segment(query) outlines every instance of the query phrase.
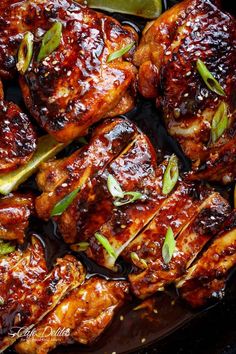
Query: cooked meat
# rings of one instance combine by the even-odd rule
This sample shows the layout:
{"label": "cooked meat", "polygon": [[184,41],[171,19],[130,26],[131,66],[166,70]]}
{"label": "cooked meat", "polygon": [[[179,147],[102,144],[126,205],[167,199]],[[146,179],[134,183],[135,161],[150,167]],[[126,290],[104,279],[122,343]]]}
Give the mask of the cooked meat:
{"label": "cooked meat", "polygon": [[222,230],[218,236],[203,255],[192,267],[188,269],[188,271],[184,277],[177,281],[177,287],[181,296],[193,307],[197,307],[205,305],[210,298],[221,298],[223,297],[227,279],[230,271],[236,264],[236,210],[234,210],[228,218],[222,228]]}
{"label": "cooked meat", "polygon": [[[131,282],[132,288],[136,296],[143,298],[156,292],[157,291],[163,291],[165,286],[173,282],[187,271],[185,270],[190,267],[192,263],[204,247],[219,231],[230,210],[229,204],[217,193],[213,193],[205,200],[200,205],[197,210],[197,214],[191,219],[186,221],[184,227],[180,233],[176,235],[176,244],[174,253],[172,258],[168,264],[164,262],[161,251],[163,246],[165,236],[161,233],[156,234],[160,243],[156,243],[158,257],[153,261],[150,262],[145,270],[139,274],[131,274],[129,278]],[[139,247],[143,247],[142,242]],[[157,226],[157,232],[159,231]]]}
{"label": "cooked meat", "polygon": [[[25,32],[30,31],[35,35],[35,50],[32,62],[24,77],[21,77],[21,86],[26,105],[34,118],[38,121],[43,128],[58,140],[65,142],[84,134],[91,125],[102,118],[124,113],[133,107],[134,101],[130,93],[136,74],[136,70],[131,61],[134,48],[122,58],[108,62],[109,55],[131,44],[137,40],[137,35],[133,29],[120,25],[115,19],[89,9],[70,0],[33,0],[29,1],[25,0],[20,2],[5,1],[0,6],[0,63],[1,69],[0,73],[4,76],[10,76],[16,65],[16,53]],[[54,51],[41,61],[37,60],[38,53],[43,34],[50,29],[55,21],[61,22],[63,26],[60,45]]]}
{"label": "cooked meat", "polygon": [[34,237],[32,243],[24,252],[18,251],[0,260],[0,297],[1,301],[0,310],[0,327],[1,331],[0,346],[0,351],[5,349],[16,341],[17,336],[12,336],[15,326],[19,328],[36,324],[49,312],[57,305],[67,292],[80,285],[84,278],[84,274],[82,266],[73,256],[67,256],[58,260],[52,271],[48,270],[45,262],[44,251],[40,242]]}
{"label": "cooked meat", "polygon": [[[116,310],[123,304],[128,292],[128,283],[121,281],[109,281],[98,278],[91,278],[78,288],[72,291],[45,319],[36,327],[37,337],[33,337],[22,341],[16,345],[16,352],[23,354],[45,354],[60,344],[70,343],[73,341],[85,344],[91,343],[101,334],[111,321]],[[52,335],[48,335],[47,330],[50,327],[55,333],[62,328],[67,328],[67,334],[59,336]]]}
{"label": "cooked meat", "polygon": [[[212,0],[185,0],[164,13],[152,25],[147,27],[135,56],[135,63],[139,68],[139,89],[143,96],[156,99],[157,106],[162,112],[169,133],[177,139],[186,155],[192,160],[194,169],[190,179],[205,179],[227,183],[233,180],[236,175],[235,145],[236,141],[236,115],[235,111],[236,63],[235,57],[236,35],[236,22],[233,17],[216,6],[217,1]],[[216,142],[211,139],[212,123],[214,115],[222,102],[227,105],[228,127]],[[196,63],[198,59],[202,60],[208,69],[224,90],[226,96],[221,96],[209,89],[198,72]]]}
{"label": "cooked meat", "polygon": [[[122,119],[115,119],[113,120],[108,120],[103,123],[95,130],[90,143],[74,153],[68,158],[61,160],[43,164],[41,168],[41,171],[37,177],[38,184],[43,193],[36,201],[36,209],[39,216],[44,219],[49,219],[52,210],[56,203],[63,199],[67,195],[81,185],[81,191],[78,196],[83,193],[84,188],[86,188],[85,182],[90,183],[94,177],[96,179],[103,171],[109,162],[113,160],[137,135],[137,129],[133,124],[126,120]],[[73,232],[72,225],[69,224],[70,232]],[[72,240],[73,243],[73,235]]]}
{"label": "cooked meat", "polygon": [[[142,260],[144,260],[147,265],[153,262],[161,256],[162,247],[168,227],[171,227],[174,234],[177,235],[190,220],[195,217],[204,198],[201,194],[201,190],[198,191],[194,185],[189,185],[181,182],[175,192],[166,200],[153,219],[147,226],[130,244],[124,251],[122,255],[127,261],[131,262],[135,261],[135,266],[142,269]],[[132,251],[137,254],[136,260],[132,260],[131,257]]]}
{"label": "cooked meat", "polygon": [[24,239],[25,233],[28,226],[30,214],[32,213],[34,207],[33,202],[34,198],[30,195],[25,195],[17,193],[18,194],[11,194],[5,197],[0,198],[0,239],[9,240],[17,240],[17,242],[22,243]]}
{"label": "cooked meat", "polygon": [[[88,256],[92,258],[101,265],[114,270],[116,269],[115,264],[116,258],[118,257],[145,226],[154,216],[166,198],[161,192],[164,167],[164,164],[156,168],[155,156],[149,142],[146,137],[140,136],[135,142],[133,148],[127,151],[127,156],[122,157],[125,163],[115,160],[110,166],[111,173],[118,179],[121,186],[124,191],[137,191],[141,193],[142,197],[133,203],[117,207],[113,206],[112,213],[110,219],[99,228],[97,232],[106,238],[109,242],[116,256],[109,254],[99,241],[93,236],[89,239],[90,247],[87,252]],[[128,160],[126,163],[126,157]]]}
{"label": "cooked meat", "polygon": [[25,164],[29,160],[36,149],[36,135],[32,125],[27,115],[22,112],[16,104],[9,102],[4,101],[2,85],[0,79],[0,174],[16,169],[20,166]]}

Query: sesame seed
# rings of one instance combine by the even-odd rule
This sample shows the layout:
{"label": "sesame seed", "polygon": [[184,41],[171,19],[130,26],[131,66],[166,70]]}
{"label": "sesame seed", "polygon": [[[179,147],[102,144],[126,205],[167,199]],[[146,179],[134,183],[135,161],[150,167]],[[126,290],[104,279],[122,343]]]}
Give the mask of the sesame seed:
{"label": "sesame seed", "polygon": [[146,342],[146,338],[142,338],[141,341],[141,343],[145,343]]}
{"label": "sesame seed", "polygon": [[124,316],[121,315],[120,317],[120,321],[123,321],[124,320]]}

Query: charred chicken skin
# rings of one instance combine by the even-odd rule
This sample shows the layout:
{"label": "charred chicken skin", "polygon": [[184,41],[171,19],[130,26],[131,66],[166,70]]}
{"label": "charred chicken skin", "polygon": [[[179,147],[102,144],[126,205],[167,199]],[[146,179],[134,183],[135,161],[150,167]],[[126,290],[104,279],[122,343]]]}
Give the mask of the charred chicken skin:
{"label": "charred chicken skin", "polygon": [[[127,297],[128,291],[128,283],[120,281],[109,281],[99,278],[91,278],[82,285],[71,292],[36,328],[38,335],[39,336],[24,340],[15,346],[17,352],[21,354],[45,354],[60,344],[72,343],[72,341],[84,344],[89,344],[98,338],[111,321],[118,308],[121,307]],[[47,331],[50,327],[55,332],[61,328],[66,328],[71,331],[64,336],[48,335]]]}
{"label": "charred chicken skin", "polygon": [[3,88],[0,80],[0,174],[7,172],[11,170],[14,170],[23,165],[29,160],[36,149],[36,135],[33,127],[27,115],[21,111],[19,107],[15,104],[11,102],[4,101]]}
{"label": "charred chicken skin", "polygon": [[[17,51],[24,34],[28,31],[33,32],[35,39],[35,49],[32,62],[21,81],[21,86],[26,105],[32,115],[46,131],[55,137],[58,141],[67,142],[78,136],[83,135],[92,124],[103,118],[125,113],[133,107],[134,100],[130,94],[130,90],[136,75],[136,70],[131,62],[134,46],[125,56],[109,62],[109,55],[137,41],[137,35],[132,29],[121,26],[117,21],[105,15],[93,11],[70,0],[34,0],[17,2],[5,1],[0,6],[0,30],[1,34],[0,45],[0,63],[3,75],[8,76],[14,71]],[[53,52],[41,60],[37,60],[43,34],[51,28],[56,21],[62,23],[62,30],[60,44]],[[8,65],[12,63],[13,68]]]}
{"label": "charred chicken skin", "polygon": [[25,195],[17,193],[15,194],[11,194],[6,197],[0,198],[0,239],[7,240],[15,240],[19,243],[22,243],[24,239],[25,233],[29,223],[29,218],[34,209],[34,198],[30,195]]}
{"label": "charred chicken skin", "polygon": [[[190,174],[190,179],[205,179],[227,183],[233,180],[236,175],[235,145],[236,141],[236,115],[235,111],[236,65],[235,55],[236,37],[236,22],[234,18],[217,6],[218,1],[210,0],[185,0],[164,13],[154,22],[146,27],[139,47],[136,53],[134,62],[139,68],[139,90],[144,97],[156,99],[157,107],[162,111],[165,123],[170,134],[177,139],[186,155],[192,160],[194,171]],[[212,90],[203,80],[209,76],[209,71],[220,86],[221,92]],[[201,59],[208,71],[201,74],[197,69],[197,63]],[[218,130],[217,138],[212,138],[213,131]],[[221,110],[222,103],[225,107],[224,114]],[[219,119],[215,127],[214,121]],[[208,83],[212,84],[211,77]]]}
{"label": "charred chicken skin", "polygon": [[[209,243],[214,242],[231,210],[229,203],[217,192],[209,188],[187,181],[177,181],[168,194],[164,193],[165,175],[171,159],[168,158],[158,165],[157,156],[149,140],[142,132],[133,130],[123,147],[104,164],[103,160],[108,152],[103,144],[104,151],[102,155],[96,152],[99,158],[85,161],[90,165],[88,179],[84,179],[84,166],[82,160],[88,151],[94,151],[94,147],[104,140],[104,132],[109,127],[120,131],[121,127],[132,125],[128,120],[119,119],[106,122],[97,128],[90,143],[67,158],[44,165],[37,178],[40,186],[43,190],[43,194],[37,198],[36,207],[39,216],[47,218],[54,206],[60,200],[56,197],[63,190],[63,197],[77,187],[80,180],[81,188],[75,198],[62,214],[55,217],[62,235],[67,243],[84,242],[88,243],[87,255],[101,265],[114,271],[117,269],[116,260],[120,256],[133,265],[133,271],[129,276],[132,291],[137,297],[144,298],[153,294],[158,291],[163,291],[170,284],[187,274],[203,250],[206,255],[210,252]],[[109,186],[109,176],[113,177],[122,191],[130,193],[139,193],[139,197],[131,202],[123,199],[118,204]],[[171,258],[168,262],[164,259],[163,250],[167,232],[171,228],[176,245]],[[70,170],[76,177],[76,183],[68,186],[67,175]],[[42,212],[48,200],[50,201],[47,215]],[[111,129],[110,137],[116,137]],[[99,171],[96,166],[101,166]],[[90,173],[96,171],[94,175]],[[231,262],[229,267],[233,267]]]}
{"label": "charred chicken skin", "polygon": [[32,243],[25,251],[18,251],[6,257],[0,259],[0,296],[1,300],[0,311],[0,351],[4,350],[15,342],[18,336],[14,335],[14,331],[18,332],[19,328],[32,326],[36,324],[60,302],[67,292],[80,285],[84,278],[84,273],[82,265],[73,257],[69,255],[57,260],[56,264],[51,271],[48,270],[45,259],[43,246],[38,239],[33,236]]}

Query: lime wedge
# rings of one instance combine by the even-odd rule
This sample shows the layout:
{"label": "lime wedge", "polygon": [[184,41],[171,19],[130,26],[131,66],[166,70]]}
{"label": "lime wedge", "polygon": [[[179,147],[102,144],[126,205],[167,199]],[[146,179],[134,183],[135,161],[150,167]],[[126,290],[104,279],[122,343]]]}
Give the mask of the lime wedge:
{"label": "lime wedge", "polygon": [[0,175],[0,194],[6,195],[18,188],[18,186],[28,179],[32,174],[36,172],[40,164],[55,156],[59,152],[66,146],[66,144],[58,143],[55,139],[48,135],[39,138],[37,149],[30,161],[25,165],[14,171],[12,171],[3,175]]}
{"label": "lime wedge", "polygon": [[89,7],[98,9],[110,12],[116,12],[128,14],[138,16],[149,19],[155,19],[161,14],[162,10],[162,0],[83,0],[78,2],[88,5]]}

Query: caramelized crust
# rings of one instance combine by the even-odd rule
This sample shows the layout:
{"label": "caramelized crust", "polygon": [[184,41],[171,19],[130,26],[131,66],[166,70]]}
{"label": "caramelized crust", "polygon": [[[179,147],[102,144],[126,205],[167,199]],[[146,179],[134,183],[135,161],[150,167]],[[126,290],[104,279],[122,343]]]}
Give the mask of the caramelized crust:
{"label": "caramelized crust", "polygon": [[[30,30],[35,36],[35,51],[32,63],[25,75],[20,81],[25,102],[31,114],[47,132],[54,136],[59,141],[67,142],[78,136],[82,136],[93,123],[112,114],[122,114],[133,108],[134,100],[129,93],[136,76],[136,70],[131,61],[134,48],[128,54],[109,63],[107,62],[109,54],[121,49],[137,40],[137,35],[132,29],[122,26],[114,19],[103,14],[99,13],[70,0],[34,0],[30,1],[26,0],[20,2],[4,1],[4,5],[0,5],[0,30],[1,34],[0,45],[0,64],[1,68],[0,75],[11,76],[15,68],[17,50],[24,33]],[[42,61],[38,62],[37,57],[42,36],[52,25],[56,21],[60,21],[63,26],[61,43],[57,49]]]}
{"label": "caramelized crust", "polygon": [[73,256],[66,256],[62,259],[58,259],[56,264],[52,271],[48,270],[45,262],[44,251],[40,242],[34,237],[32,243],[24,252],[18,251],[16,253],[0,260],[0,298],[2,299],[0,307],[0,327],[1,331],[0,344],[0,350],[4,350],[16,341],[17,337],[10,334],[14,334],[14,329],[16,326],[17,333],[20,328],[37,324],[43,317],[55,307],[67,292],[81,284],[84,278],[84,274],[82,266]]}
{"label": "caramelized crust", "polygon": [[[108,120],[98,126],[94,133],[90,143],[74,153],[69,157],[58,161],[42,164],[41,171],[37,176],[37,180],[39,187],[44,193],[36,199],[36,210],[39,216],[44,219],[49,219],[54,205],[79,186],[81,186],[81,191],[78,196],[86,192],[84,190],[94,177],[96,180],[102,173],[106,166],[125,148],[128,143],[134,139],[137,133],[137,128],[129,121],[122,119],[116,119],[112,120]],[[73,227],[73,225],[68,225],[68,227]],[[72,243],[73,241],[73,232],[72,234]]]}
{"label": "caramelized crust", "polygon": [[14,194],[8,195],[10,196],[0,198],[0,239],[11,240],[17,240],[17,242],[22,243],[24,239],[25,233],[29,223],[29,218],[34,208],[34,198],[30,195]]}
{"label": "caramelized crust", "polygon": [[[16,351],[21,354],[45,354],[60,344],[70,343],[73,341],[85,344],[89,344],[99,337],[100,335],[109,324],[118,308],[123,304],[128,292],[128,283],[120,281],[109,281],[99,278],[91,278],[78,288],[74,290],[36,327],[37,337],[30,338],[16,345]],[[49,327],[55,332],[62,328],[69,329],[70,333],[66,336],[51,336],[45,333]]]}
{"label": "caramelized crust", "polygon": [[[156,245],[158,256],[155,260],[150,262],[145,270],[139,274],[131,274],[129,278],[131,282],[132,289],[137,297],[144,298],[158,291],[163,291],[166,285],[173,282],[186,272],[187,270],[206,244],[208,243],[211,238],[217,235],[221,228],[223,223],[230,211],[229,204],[217,193],[213,193],[198,207],[196,215],[185,224],[183,229],[179,234],[175,235],[176,239],[176,244],[174,253],[171,261],[166,265],[163,259],[161,252],[165,238],[161,235],[157,234],[159,242]],[[143,247],[141,243],[139,247]]]}
{"label": "caramelized crust", "polygon": [[32,125],[27,115],[23,113],[17,105],[11,102],[4,101],[4,97],[2,84],[0,79],[0,174],[16,169],[24,164],[29,161],[36,149],[36,134]]}
{"label": "caramelized crust", "polygon": [[177,281],[176,285],[181,296],[193,307],[197,307],[205,305],[212,298],[219,299],[223,297],[227,279],[230,271],[236,264],[236,210],[234,210],[228,218],[222,228],[222,230],[218,236],[202,256],[188,271],[181,279]]}
{"label": "caramelized crust", "polygon": [[[236,35],[236,23],[234,18],[220,9],[211,0],[184,0],[163,14],[150,26],[145,30],[139,47],[135,55],[135,62],[139,67],[139,89],[143,96],[150,98],[156,98],[157,107],[161,110],[169,133],[177,139],[186,155],[192,160],[195,171],[191,175],[191,179],[209,179],[226,183],[232,181],[236,176],[234,150],[236,141],[235,114],[236,61],[235,57]],[[213,116],[222,100],[227,104],[229,121],[228,130],[214,144],[211,140],[211,129]],[[201,59],[226,92],[226,97],[220,96],[210,90],[205,84],[196,67],[197,59]]]}

